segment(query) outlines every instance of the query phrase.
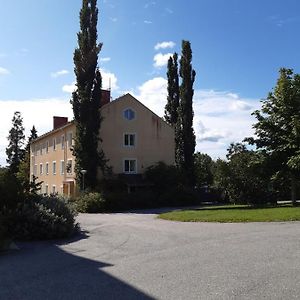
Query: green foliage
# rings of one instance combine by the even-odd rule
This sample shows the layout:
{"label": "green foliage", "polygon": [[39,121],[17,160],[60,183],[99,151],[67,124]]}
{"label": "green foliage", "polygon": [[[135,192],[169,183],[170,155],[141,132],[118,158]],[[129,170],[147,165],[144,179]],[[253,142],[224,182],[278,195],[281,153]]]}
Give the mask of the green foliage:
{"label": "green foliage", "polygon": [[6,147],[7,161],[8,165],[9,163],[9,168],[12,173],[15,174],[18,172],[20,163],[24,158],[25,151],[23,147],[24,147],[24,143],[25,137],[24,133],[23,120],[20,112],[16,111],[14,114],[12,121],[12,127],[9,132],[8,141],[9,143],[7,149]]}
{"label": "green foliage", "polygon": [[274,162],[273,169],[274,173],[278,171],[287,173],[291,179],[292,201],[296,203],[295,186],[295,178],[299,175],[300,165],[300,154],[299,150],[300,140],[300,74],[293,74],[293,70],[282,68],[279,72],[279,78],[273,91],[269,93],[268,97],[262,101],[262,106],[261,110],[257,110],[252,114],[257,118],[257,123],[253,126],[255,130],[255,138],[247,138],[246,141],[265,151],[266,155]]}
{"label": "green foliage", "polygon": [[55,196],[30,195],[22,205],[20,205],[16,211],[15,221],[12,233],[12,235],[18,239],[28,240],[37,239],[52,239],[68,237],[77,230],[78,226],[75,222],[76,211],[72,203],[65,199]]}
{"label": "green foliage", "polygon": [[87,213],[95,213],[104,212],[106,209],[106,201],[104,197],[103,198],[103,194],[94,192],[89,192],[91,193],[85,193],[79,196],[75,201],[78,212]]}
{"label": "green foliage", "polygon": [[212,185],[213,181],[213,176],[214,162],[211,157],[207,154],[206,154],[198,152],[194,154],[195,166],[196,186],[199,188],[204,186],[208,186]]}
{"label": "green foliage", "polygon": [[269,188],[270,180],[270,175],[264,163],[265,161],[262,153],[251,151],[244,149],[243,151],[240,144],[234,145],[233,143],[228,150],[230,161],[217,160],[215,164],[214,175],[214,183],[216,187],[223,190],[231,202],[236,203],[242,203],[260,205],[268,202],[272,202],[275,200],[272,193]]}
{"label": "green foliage", "polygon": [[177,157],[177,165],[181,171],[184,179],[187,186],[193,187],[195,183],[194,166],[194,154],[196,142],[193,127],[193,97],[194,93],[193,86],[196,74],[195,70],[192,69],[192,52],[190,42],[182,40],[182,50],[180,62],[180,69],[179,73],[181,78],[180,93],[180,98],[178,110],[178,122],[177,135],[178,141],[176,157]]}
{"label": "green foliage", "polygon": [[103,44],[97,44],[97,25],[98,17],[97,0],[83,0],[80,15],[80,31],[78,34],[78,47],[74,52],[74,59],[77,90],[72,95],[72,104],[76,129],[75,143],[73,151],[76,158],[75,170],[76,174],[76,179],[79,186],[82,186],[82,175],[80,171],[83,169],[87,170],[85,177],[85,187],[93,189],[97,183],[97,172],[99,165],[104,173],[106,169],[106,162],[103,151],[98,149],[100,140],[99,133],[101,122],[101,118],[99,109],[101,104],[101,89],[102,81],[101,74],[98,68],[98,55]]}
{"label": "green foliage", "polygon": [[174,127],[176,125],[178,118],[179,96],[179,86],[178,65],[178,56],[176,52],[175,52],[173,56],[169,58],[168,62],[167,71],[168,84],[167,89],[168,90],[167,103],[165,107],[165,119],[167,123]]}

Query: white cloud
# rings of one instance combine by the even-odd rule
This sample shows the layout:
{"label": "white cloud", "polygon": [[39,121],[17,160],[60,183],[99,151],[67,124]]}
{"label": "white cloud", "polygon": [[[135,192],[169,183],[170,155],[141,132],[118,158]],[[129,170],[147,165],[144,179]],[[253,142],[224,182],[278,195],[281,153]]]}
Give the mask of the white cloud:
{"label": "white cloud", "polygon": [[119,20],[115,17],[110,17],[110,20],[113,22],[117,22]]}
{"label": "white cloud", "polygon": [[151,6],[155,6],[156,4],[156,2],[152,1],[153,2],[146,3],[144,6],[145,9],[149,8]]}
{"label": "white cloud", "polygon": [[153,22],[148,20],[144,20],[144,23],[147,24],[152,24]]}
{"label": "white cloud", "polygon": [[173,48],[176,44],[172,41],[163,41],[165,42],[157,43],[154,48],[156,50],[169,48]]}
{"label": "white cloud", "polygon": [[100,63],[103,62],[101,63],[108,62],[112,59],[109,57],[102,57],[104,58],[100,58]]}
{"label": "white cloud", "polygon": [[154,67],[160,68],[161,67],[166,66],[170,57],[171,56],[174,54],[170,53],[165,54],[159,53],[158,53],[154,56],[153,61],[154,59]]}
{"label": "white cloud", "polygon": [[[117,84],[117,78],[115,74],[111,72],[104,69],[100,69],[101,74],[102,78],[102,88],[105,89],[111,89],[111,91],[115,91],[119,88]],[[70,84],[67,84],[62,87],[62,91],[68,93],[72,93],[75,89],[76,91],[76,83],[75,81]]]}
{"label": "white cloud", "polygon": [[70,104],[69,99],[41,99],[20,101],[12,100],[0,100],[0,117],[1,121],[0,134],[0,165],[6,165],[6,159],[5,148],[7,147],[8,143],[7,139],[8,133],[12,125],[12,121],[13,115],[15,111],[20,111],[23,118],[23,124],[25,128],[26,139],[27,138],[31,129],[34,124],[39,134],[40,135],[47,132],[52,129],[52,119],[54,115],[65,116],[69,118],[69,120],[73,119],[72,108]]}
{"label": "white cloud", "polygon": [[10,74],[10,71],[8,69],[1,67],[0,68],[0,75],[6,75]]}
{"label": "white cloud", "polygon": [[71,93],[76,90],[76,82],[72,82],[71,84],[67,84],[62,87],[62,91],[67,93]]}
{"label": "white cloud", "polygon": [[56,78],[61,76],[69,74],[69,71],[64,69],[62,70],[58,70],[60,71],[53,72],[50,74],[52,78]]}
{"label": "white cloud", "polygon": [[[194,111],[194,128],[196,136],[196,151],[207,153],[214,158],[221,157],[225,158],[226,150],[231,142],[241,142],[245,137],[253,135],[252,123],[255,123],[255,119],[251,114],[252,111],[260,108],[260,101],[257,99],[250,99],[242,98],[237,94],[211,90],[195,90],[193,107]],[[158,115],[162,117],[164,114],[164,109],[167,97],[167,80],[161,77],[157,77],[143,83],[138,89],[134,96]]]}

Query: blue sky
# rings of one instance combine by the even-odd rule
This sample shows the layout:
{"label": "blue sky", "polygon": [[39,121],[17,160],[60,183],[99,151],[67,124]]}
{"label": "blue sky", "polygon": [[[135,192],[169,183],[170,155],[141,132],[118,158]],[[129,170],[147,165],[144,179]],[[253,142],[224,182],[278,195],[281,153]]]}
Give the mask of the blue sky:
{"label": "blue sky", "polygon": [[[279,67],[292,67],[296,72],[300,72],[300,41],[299,37],[300,21],[300,2],[296,0],[281,1],[277,0],[252,1],[230,0],[188,0],[184,1],[174,0],[155,1],[137,0],[98,0],[99,13],[98,34],[103,47],[99,57],[99,64],[102,70],[104,87],[108,87],[109,77],[111,82],[113,98],[116,98],[126,92],[130,92],[159,115],[163,116],[163,109],[166,99],[166,63],[169,53],[180,52],[181,40],[186,39],[191,41],[193,52],[193,66],[197,73],[194,100],[195,120],[194,125],[197,137],[197,150],[208,153],[214,157],[224,157],[228,144],[233,141],[239,141],[251,133],[251,125],[254,121],[250,114],[254,109],[259,108],[259,100],[267,95],[276,82]],[[8,1],[0,0],[0,116],[1,120],[0,137],[0,164],[4,164],[6,140],[14,111],[21,110],[27,132],[34,123],[41,134],[51,128],[53,114],[72,116],[69,101],[74,82],[73,67],[73,51],[76,46],[81,0],[44,0]]]}

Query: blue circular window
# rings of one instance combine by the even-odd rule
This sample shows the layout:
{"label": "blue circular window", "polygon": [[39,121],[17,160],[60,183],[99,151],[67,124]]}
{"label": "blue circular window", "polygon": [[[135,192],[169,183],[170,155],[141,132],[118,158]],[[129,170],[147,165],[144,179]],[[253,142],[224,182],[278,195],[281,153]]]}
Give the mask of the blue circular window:
{"label": "blue circular window", "polygon": [[124,111],[124,118],[128,120],[133,120],[135,117],[135,112],[131,109],[130,108],[125,110]]}

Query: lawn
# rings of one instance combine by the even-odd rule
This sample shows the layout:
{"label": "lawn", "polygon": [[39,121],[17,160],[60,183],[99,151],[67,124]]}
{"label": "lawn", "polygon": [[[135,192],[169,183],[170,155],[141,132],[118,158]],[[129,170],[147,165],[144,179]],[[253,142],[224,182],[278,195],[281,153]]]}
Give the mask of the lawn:
{"label": "lawn", "polygon": [[280,207],[260,208],[255,208],[247,206],[239,206],[229,205],[227,206],[219,206],[205,207],[197,209],[189,210],[181,210],[160,214],[158,218],[175,221],[188,222],[219,222],[224,223],[247,222],[268,222],[291,221],[300,221],[300,207],[284,206]]}

